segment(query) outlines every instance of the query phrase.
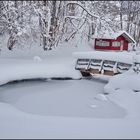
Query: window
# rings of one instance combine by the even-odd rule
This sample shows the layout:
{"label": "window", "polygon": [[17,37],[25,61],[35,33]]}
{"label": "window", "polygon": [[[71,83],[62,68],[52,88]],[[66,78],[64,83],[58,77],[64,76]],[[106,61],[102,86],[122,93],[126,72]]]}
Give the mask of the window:
{"label": "window", "polygon": [[112,46],[114,47],[118,47],[121,46],[121,43],[117,41],[113,41],[115,42],[112,42]]}
{"label": "window", "polygon": [[108,41],[104,41],[100,40],[101,41],[96,41],[96,45],[99,46],[109,46],[109,42]]}

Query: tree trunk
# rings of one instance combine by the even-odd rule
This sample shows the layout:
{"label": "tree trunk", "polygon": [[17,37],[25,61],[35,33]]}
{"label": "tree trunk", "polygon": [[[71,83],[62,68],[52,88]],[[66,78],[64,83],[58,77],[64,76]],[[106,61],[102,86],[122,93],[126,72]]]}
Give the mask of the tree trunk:
{"label": "tree trunk", "polygon": [[56,11],[56,5],[57,1],[52,1],[52,5],[51,18],[50,28],[49,33],[50,37],[48,41],[49,41],[49,50],[51,50],[53,45],[54,45],[55,37],[55,28],[57,25]]}

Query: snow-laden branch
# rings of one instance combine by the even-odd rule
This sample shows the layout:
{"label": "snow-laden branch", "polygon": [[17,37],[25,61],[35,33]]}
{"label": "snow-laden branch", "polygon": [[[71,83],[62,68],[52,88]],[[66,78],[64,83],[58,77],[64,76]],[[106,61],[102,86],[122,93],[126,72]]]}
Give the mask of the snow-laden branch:
{"label": "snow-laden branch", "polygon": [[65,6],[71,5],[69,4],[73,4],[77,5],[83,9],[87,14],[94,18],[98,18],[100,17],[92,13],[86,9],[80,4],[76,2],[70,2]]}
{"label": "snow-laden branch", "polygon": [[67,41],[71,39],[83,26],[87,20],[85,17],[84,21],[81,26],[77,29],[75,29],[77,30],[73,32],[69,37],[70,38],[65,39],[65,41]]}

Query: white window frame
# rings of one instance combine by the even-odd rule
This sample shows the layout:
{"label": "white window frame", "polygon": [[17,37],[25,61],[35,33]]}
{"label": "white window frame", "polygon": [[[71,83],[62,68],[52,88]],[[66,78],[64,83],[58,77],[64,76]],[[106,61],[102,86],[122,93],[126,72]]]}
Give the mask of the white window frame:
{"label": "white window frame", "polygon": [[111,44],[110,43],[109,41],[105,41],[99,40],[100,41],[96,41],[96,45],[99,46],[107,47]]}
{"label": "white window frame", "polygon": [[120,47],[121,46],[121,42],[117,41],[113,41],[112,43],[112,47]]}

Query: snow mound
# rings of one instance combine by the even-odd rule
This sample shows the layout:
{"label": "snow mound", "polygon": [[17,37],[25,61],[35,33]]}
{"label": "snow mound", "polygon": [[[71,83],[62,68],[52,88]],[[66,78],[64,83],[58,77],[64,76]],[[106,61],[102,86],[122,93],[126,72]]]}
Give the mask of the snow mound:
{"label": "snow mound", "polygon": [[103,94],[97,94],[94,98],[94,99],[102,101],[107,101],[108,100],[106,96]]}
{"label": "snow mound", "polygon": [[134,95],[134,92],[132,90],[128,89],[119,89],[113,94],[111,94],[107,95],[110,100],[122,107],[126,110],[127,116],[125,116],[130,118],[133,117],[137,118],[135,117],[138,117],[139,119],[140,115],[140,93],[135,93]]}
{"label": "snow mound", "polygon": [[92,108],[96,108],[97,106],[98,105],[93,105],[95,104],[89,106]]}
{"label": "snow mound", "polygon": [[116,75],[111,78],[110,78],[109,82],[104,88],[105,93],[113,93],[118,90],[120,89],[124,89],[129,90],[127,89],[134,91],[140,91],[140,84],[139,86],[140,80],[140,74],[135,73],[131,68],[130,70],[126,72],[123,74]]}
{"label": "snow mound", "polygon": [[41,62],[42,61],[41,57],[37,56],[34,56],[33,59],[35,62]]}
{"label": "snow mound", "polygon": [[104,89],[105,93],[111,93],[107,95],[108,99],[109,99],[125,109],[128,115],[126,116],[129,117],[140,117],[140,83],[140,74],[135,73],[132,69],[122,74],[120,74],[112,77],[107,85],[105,85]]}

